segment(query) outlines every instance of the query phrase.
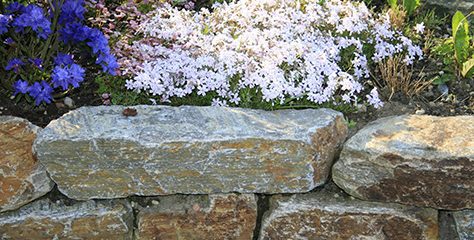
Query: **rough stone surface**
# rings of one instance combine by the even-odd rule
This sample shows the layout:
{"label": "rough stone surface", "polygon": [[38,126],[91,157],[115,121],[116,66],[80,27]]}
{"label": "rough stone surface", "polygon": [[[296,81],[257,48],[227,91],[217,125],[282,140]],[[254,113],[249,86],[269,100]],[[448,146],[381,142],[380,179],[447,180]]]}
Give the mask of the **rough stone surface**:
{"label": "rough stone surface", "polygon": [[455,218],[456,227],[458,234],[460,240],[470,240],[474,239],[474,210],[465,210],[461,211],[453,212],[454,220]]}
{"label": "rough stone surface", "polygon": [[455,221],[451,211],[440,210],[438,211],[439,239],[442,240],[459,240],[458,233],[456,227]]}
{"label": "rough stone surface", "polygon": [[39,240],[62,239],[86,239],[90,240],[109,239],[114,239],[121,240],[132,239],[133,229],[133,216],[132,209],[127,201],[114,201],[109,200],[97,202],[90,201],[77,203],[71,206],[66,206],[62,202],[54,203],[46,200],[39,200],[23,207],[16,211],[0,214],[0,239],[24,240],[29,239]]}
{"label": "rough stone surface", "polygon": [[334,182],[349,194],[361,199],[376,201],[395,202],[411,205],[455,210],[474,207],[474,116],[441,117],[408,115],[380,119],[368,125],[345,143],[340,158],[334,165],[332,175]]}
{"label": "rough stone surface", "polygon": [[375,239],[420,240],[425,239],[434,240],[438,239],[437,211],[433,209],[407,206],[391,203],[381,203],[369,202],[338,196],[325,192],[294,195],[290,197],[274,196],[270,201],[270,210],[265,213],[259,240],[282,239]]}
{"label": "rough stone surface", "polygon": [[217,195],[175,196],[160,197],[156,205],[140,209],[137,216],[138,228],[136,231],[136,239],[145,240],[162,240],[173,239],[192,240],[196,239],[209,240],[227,240],[234,239],[251,240],[253,237],[253,232],[256,225],[257,213],[257,209],[256,196],[249,194],[240,195],[232,194],[219,194]]}
{"label": "rough stone surface", "polygon": [[473,11],[474,11],[474,1],[470,0],[426,0],[428,4],[441,6],[448,9],[453,12],[459,10],[466,14],[468,14]]}
{"label": "rough stone surface", "polygon": [[306,192],[325,182],[338,147],[346,138],[347,130],[342,114],[329,109],[309,110],[286,110],[270,112],[246,109],[210,107],[192,107],[136,106],[137,116],[126,116],[122,114],[124,107],[118,106],[108,107],[86,107],[70,112],[59,119],[51,122],[38,137],[34,145],[38,153],[38,158],[45,166],[62,193],[73,199],[114,198],[135,195],[202,194],[238,192],[243,193],[255,193]]}
{"label": "rough stone surface", "polygon": [[38,127],[23,119],[9,116],[0,116],[0,212],[16,209],[49,192],[52,188],[54,184],[49,178],[44,168],[36,159],[32,151],[33,142],[41,128]]}

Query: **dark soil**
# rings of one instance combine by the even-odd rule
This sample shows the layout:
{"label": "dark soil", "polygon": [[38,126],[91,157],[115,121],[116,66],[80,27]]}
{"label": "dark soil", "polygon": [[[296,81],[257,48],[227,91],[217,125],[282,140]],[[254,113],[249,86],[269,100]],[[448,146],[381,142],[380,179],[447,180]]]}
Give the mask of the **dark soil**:
{"label": "dark soil", "polygon": [[96,92],[97,84],[92,81],[89,81],[82,84],[80,88],[75,89],[66,96],[69,97],[74,101],[74,105],[70,110],[64,103],[64,97],[56,99],[55,98],[53,103],[48,105],[41,105],[37,107],[25,101],[21,101],[17,103],[8,96],[4,94],[0,94],[0,115],[11,115],[27,119],[34,124],[41,127],[45,127],[51,121],[60,117],[71,110],[83,106],[94,106],[102,104],[102,99]]}

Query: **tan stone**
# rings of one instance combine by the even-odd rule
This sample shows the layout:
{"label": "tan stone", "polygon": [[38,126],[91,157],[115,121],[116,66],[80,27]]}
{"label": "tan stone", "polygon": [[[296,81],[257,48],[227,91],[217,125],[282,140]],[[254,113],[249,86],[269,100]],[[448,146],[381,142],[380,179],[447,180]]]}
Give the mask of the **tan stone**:
{"label": "tan stone", "polygon": [[135,106],[137,116],[124,116],[122,112],[124,107],[116,106],[108,107],[84,107],[70,112],[47,126],[38,137],[34,146],[38,153],[38,158],[46,167],[51,177],[57,184],[60,191],[70,198],[81,200],[125,197],[133,195],[148,196],[177,194],[208,194],[236,192],[241,193],[284,193],[307,192],[326,182],[337,151],[347,135],[347,129],[341,113],[327,109],[267,111],[233,108],[195,107]]}
{"label": "tan stone", "polygon": [[333,167],[332,175],[335,183],[349,194],[358,198],[373,201],[394,202],[411,205],[454,210],[469,208],[474,208],[474,116],[441,117],[409,115],[380,119],[366,126],[345,143],[340,158]]}
{"label": "tan stone", "polygon": [[138,227],[136,234],[137,239],[144,240],[166,240],[170,239],[181,240],[228,240],[232,239],[251,240],[256,223],[257,213],[257,207],[255,195],[239,195],[233,194],[223,195],[218,195],[174,196],[162,197],[158,198],[159,204],[141,209],[137,215]]}
{"label": "tan stone", "polygon": [[24,119],[8,116],[0,116],[0,212],[16,209],[49,192],[52,188],[54,184],[49,178],[43,166],[38,163],[32,151],[32,146],[37,134],[41,129]]}
{"label": "tan stone", "polygon": [[332,193],[322,192],[300,194],[289,197],[275,196],[270,199],[270,210],[265,213],[259,240],[282,239],[322,239],[326,240],[369,239],[424,240],[438,240],[438,230],[437,211],[433,209],[413,207],[390,203],[383,203],[367,202],[349,198],[336,196]]}
{"label": "tan stone", "polygon": [[86,240],[112,239],[121,240],[132,239],[133,225],[133,216],[132,209],[127,201],[102,201],[96,202],[92,201],[76,203],[70,206],[66,205],[63,202],[53,203],[48,200],[39,200],[21,208],[18,210],[0,214],[0,239],[24,240],[69,239],[88,239]]}

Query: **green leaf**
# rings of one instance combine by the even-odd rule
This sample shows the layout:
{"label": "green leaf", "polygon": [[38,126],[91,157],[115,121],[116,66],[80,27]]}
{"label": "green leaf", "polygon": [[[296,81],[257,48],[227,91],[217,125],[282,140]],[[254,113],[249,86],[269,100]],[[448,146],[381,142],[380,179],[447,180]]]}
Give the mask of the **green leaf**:
{"label": "green leaf", "polygon": [[474,54],[470,59],[463,63],[462,68],[462,69],[461,73],[463,77],[466,77],[471,70],[474,70]]}
{"label": "green leaf", "polygon": [[453,36],[455,55],[457,61],[459,65],[465,62],[468,56],[469,42],[469,25],[467,20],[465,16],[458,10],[454,15],[452,20]]}
{"label": "green leaf", "polygon": [[[457,28],[461,27],[460,23],[466,18],[462,12],[458,11],[453,15],[452,22],[452,34],[453,38],[455,37],[459,29]],[[464,26],[463,26],[463,27],[467,28]],[[465,30],[468,31],[468,29]]]}
{"label": "green leaf", "polygon": [[455,76],[453,74],[447,73],[448,74],[444,74],[433,79],[432,83],[435,85],[441,85],[446,83],[450,81],[455,79]]}
{"label": "green leaf", "polygon": [[387,0],[388,3],[391,8],[395,8],[397,5],[397,0]]}
{"label": "green leaf", "polygon": [[420,0],[403,0],[403,6],[405,10],[406,10],[408,15],[414,14],[413,13],[420,4]]}
{"label": "green leaf", "polygon": [[208,35],[211,33],[211,29],[209,25],[208,27],[207,23],[201,31],[203,33],[201,34]]}

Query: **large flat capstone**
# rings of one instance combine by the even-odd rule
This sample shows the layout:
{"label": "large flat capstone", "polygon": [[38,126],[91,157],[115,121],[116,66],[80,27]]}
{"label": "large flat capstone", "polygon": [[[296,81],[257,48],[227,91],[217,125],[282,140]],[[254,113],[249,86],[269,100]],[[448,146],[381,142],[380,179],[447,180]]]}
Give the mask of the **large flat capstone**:
{"label": "large flat capstone", "polygon": [[109,200],[105,200],[98,202],[91,201],[74,203],[70,205],[60,201],[54,203],[47,199],[42,199],[29,204],[17,210],[0,214],[0,239],[25,240],[29,239],[33,240],[68,239],[88,239],[92,240],[109,239],[116,239],[125,240],[132,239],[133,229],[133,214],[131,206],[128,202],[119,200],[115,201]]}
{"label": "large flat capstone", "polygon": [[210,107],[196,107],[136,106],[137,116],[126,116],[122,114],[124,107],[119,106],[86,107],[73,111],[50,123],[38,137],[34,145],[38,158],[45,166],[62,193],[73,199],[114,198],[136,195],[200,194],[237,192],[242,193],[293,193],[309,191],[325,182],[338,147],[346,139],[347,131],[342,114],[328,109],[266,111],[232,108]]}
{"label": "large flat capstone", "polygon": [[37,127],[25,119],[9,116],[0,116],[0,212],[16,209],[48,193],[53,188],[54,184],[48,176],[45,169],[36,159],[32,150],[33,142],[41,128]]}
{"label": "large flat capstone", "polygon": [[370,124],[360,131],[345,143],[339,160],[335,163],[332,173],[334,182],[349,194],[361,199],[377,201],[396,202],[410,205],[430,207],[441,209],[455,209],[474,208],[474,116],[441,117],[408,115],[380,119]]}
{"label": "large flat capstone", "polygon": [[305,194],[298,194],[291,196],[273,196],[270,200],[270,209],[264,215],[259,240],[286,239],[364,239],[433,240],[438,239],[438,212],[434,209],[414,207],[391,203],[385,203],[369,202],[336,195],[332,193],[323,191]]}

